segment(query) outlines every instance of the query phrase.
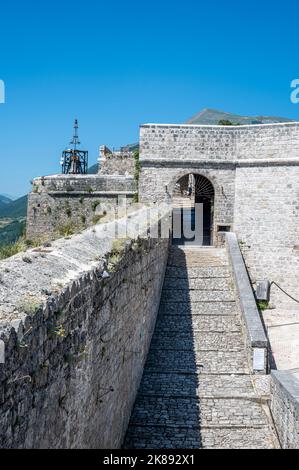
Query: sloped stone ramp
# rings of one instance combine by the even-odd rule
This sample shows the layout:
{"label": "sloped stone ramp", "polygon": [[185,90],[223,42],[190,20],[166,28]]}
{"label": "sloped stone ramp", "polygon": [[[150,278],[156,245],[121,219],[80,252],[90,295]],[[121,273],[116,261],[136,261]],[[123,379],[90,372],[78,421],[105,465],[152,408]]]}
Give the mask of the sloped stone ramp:
{"label": "sloped stone ramp", "polygon": [[229,269],[226,251],[222,249],[195,247],[172,247],[170,251],[157,322],[141,383],[127,432],[124,447],[129,448],[278,448],[278,443],[266,402],[256,392],[248,365],[240,318],[236,303],[233,282]]}

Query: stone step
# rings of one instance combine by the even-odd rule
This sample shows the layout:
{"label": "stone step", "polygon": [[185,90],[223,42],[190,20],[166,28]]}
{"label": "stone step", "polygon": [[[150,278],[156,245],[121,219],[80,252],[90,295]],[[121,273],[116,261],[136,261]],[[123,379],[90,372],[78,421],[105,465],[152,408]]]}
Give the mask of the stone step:
{"label": "stone step", "polygon": [[201,350],[229,351],[240,351],[245,349],[244,339],[240,332],[232,333],[224,333],[196,332],[190,333],[167,332],[163,333],[160,331],[156,330],[153,336],[151,344],[152,351],[163,350],[199,351]]}
{"label": "stone step", "polygon": [[233,291],[209,290],[190,290],[190,291],[179,289],[168,289],[162,288],[161,302],[165,302],[169,303],[174,302],[174,303],[181,302],[193,302],[230,301],[234,301],[235,299]]}
{"label": "stone step", "polygon": [[168,262],[157,321],[142,379],[127,433],[124,448],[132,448],[161,449],[166,448],[272,448],[278,446],[264,410],[265,396],[258,396],[252,381],[238,307],[236,301],[233,283],[228,264],[227,254],[224,249],[184,247],[171,247]]}
{"label": "stone step", "polygon": [[167,266],[165,275],[166,279],[171,278],[183,279],[186,278],[192,279],[193,278],[225,278],[230,277],[230,272],[228,268],[224,266],[212,267],[192,267],[184,266],[186,267]]}
{"label": "stone step", "polygon": [[167,397],[177,396],[181,397],[185,396],[210,398],[237,397],[247,397],[256,398],[256,394],[253,388],[250,376],[246,375],[206,375],[202,374],[199,378],[194,374],[188,375],[181,373],[156,373],[158,372],[149,373],[145,370],[139,390],[139,394],[144,395],[162,396]]}
{"label": "stone step", "polygon": [[178,350],[174,351],[170,350],[154,350],[150,349],[146,363],[145,370],[147,372],[185,372],[203,374],[209,373],[220,374],[249,374],[249,369],[247,359],[245,352],[235,351],[182,351]]}
{"label": "stone step", "polygon": [[159,315],[176,315],[180,316],[203,315],[207,316],[210,315],[224,316],[229,315],[237,315],[237,309],[236,302],[234,301],[200,302],[167,302],[164,296],[164,300],[165,301],[161,300],[159,311]]}
{"label": "stone step", "polygon": [[268,425],[267,417],[260,404],[252,400],[244,398],[227,398],[223,399],[213,398],[199,398],[155,397],[138,395],[131,418],[131,426],[137,426],[145,423],[149,426],[178,426],[193,427],[206,426],[219,428],[224,427],[264,427]]}
{"label": "stone step", "polygon": [[277,446],[273,438],[273,434],[268,426],[256,428],[252,427],[239,428],[235,427],[231,428],[195,428],[178,427],[138,426],[129,427],[125,443],[124,448],[135,449],[196,449],[200,448],[223,449],[271,449]]}
{"label": "stone step", "polygon": [[193,259],[190,257],[183,256],[179,257],[173,257],[169,259],[167,265],[168,267],[195,268],[220,267],[224,267],[228,270],[228,264],[224,264],[221,260],[216,258],[212,259],[208,258],[198,258]]}
{"label": "stone step", "polygon": [[192,335],[198,331],[219,332],[241,332],[241,324],[238,315],[215,316],[213,315],[176,315],[163,313],[165,314],[159,316],[156,323],[156,330],[162,333],[167,332],[179,332]]}
{"label": "stone step", "polygon": [[164,281],[163,289],[189,290],[218,290],[222,291],[226,290],[232,292],[233,292],[233,286],[232,282],[230,278],[193,278],[189,279],[185,278],[172,278],[166,277]]}
{"label": "stone step", "polygon": [[181,250],[181,253],[170,253],[167,264],[167,266],[195,268],[220,267],[224,267],[228,268],[228,263],[227,259],[223,257],[215,256],[211,253],[205,254],[207,253],[196,254]]}

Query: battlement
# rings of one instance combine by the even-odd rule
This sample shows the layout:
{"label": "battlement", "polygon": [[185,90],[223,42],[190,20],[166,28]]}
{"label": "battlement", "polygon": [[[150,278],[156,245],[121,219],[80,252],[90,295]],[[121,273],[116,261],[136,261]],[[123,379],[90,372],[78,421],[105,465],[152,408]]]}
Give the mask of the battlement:
{"label": "battlement", "polygon": [[123,148],[116,150],[111,151],[108,147],[104,146],[100,146],[99,160],[100,164],[99,167],[99,175],[119,175],[132,176],[134,175],[135,167],[134,151],[132,151],[127,148]]}

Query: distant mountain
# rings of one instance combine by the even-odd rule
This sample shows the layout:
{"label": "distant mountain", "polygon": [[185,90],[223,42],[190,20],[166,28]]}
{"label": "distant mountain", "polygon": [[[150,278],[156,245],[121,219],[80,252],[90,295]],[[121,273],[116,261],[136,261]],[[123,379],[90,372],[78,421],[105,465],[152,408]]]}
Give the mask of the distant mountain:
{"label": "distant mountain", "polygon": [[25,229],[26,223],[24,218],[20,219],[14,220],[8,222],[7,224],[0,226],[0,248],[2,246],[1,245],[5,245],[13,243],[24,233]]}
{"label": "distant mountain", "polygon": [[98,169],[99,165],[97,164],[95,164],[88,169],[88,174],[96,174],[98,173]]}
{"label": "distant mountain", "polygon": [[10,201],[10,202],[3,205],[0,205],[0,218],[4,218],[15,219],[22,217],[26,217],[27,209],[27,204],[28,196],[26,195],[14,201]]}
{"label": "distant mountain", "polygon": [[235,114],[207,108],[197,114],[190,119],[185,123],[190,124],[195,124],[218,125],[221,120],[229,121],[235,124],[267,124],[272,123],[295,122],[292,119],[273,116],[242,116]]}
{"label": "distant mountain", "polygon": [[5,205],[10,203],[12,200],[8,197],[5,195],[0,195],[0,207],[5,206]]}
{"label": "distant mountain", "polygon": [[128,144],[126,145],[121,147],[121,150],[124,151],[134,151],[139,149],[139,143],[137,142],[138,143]]}

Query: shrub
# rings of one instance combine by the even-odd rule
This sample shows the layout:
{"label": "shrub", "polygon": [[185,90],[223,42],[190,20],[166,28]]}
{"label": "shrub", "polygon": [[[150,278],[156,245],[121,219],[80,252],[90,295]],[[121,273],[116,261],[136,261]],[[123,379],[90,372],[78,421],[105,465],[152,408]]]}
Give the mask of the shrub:
{"label": "shrub", "polygon": [[40,307],[42,304],[42,300],[35,297],[26,296],[18,302],[17,307],[19,311],[23,312],[28,315],[34,315]]}
{"label": "shrub", "polygon": [[92,222],[95,226],[99,221],[100,223],[100,220],[105,216],[102,214],[98,214],[100,215],[95,215],[92,220]]}
{"label": "shrub", "polygon": [[94,201],[92,203],[92,209],[95,213],[96,209],[100,203],[100,201],[98,200]]}
{"label": "shrub", "polygon": [[59,228],[59,235],[60,235],[64,237],[72,235],[75,233],[75,227],[73,223],[72,222],[68,222],[68,223],[64,225]]}
{"label": "shrub", "polygon": [[8,258],[15,255],[16,254],[23,251],[26,251],[26,247],[27,249],[25,238],[21,237],[14,243],[1,246],[0,247],[0,260]]}
{"label": "shrub", "polygon": [[66,203],[65,206],[65,211],[66,215],[70,218],[72,214],[72,211],[68,203]]}
{"label": "shrub", "polygon": [[269,309],[269,302],[262,300],[258,300],[257,303],[258,308],[261,312],[267,309],[268,307]]}

